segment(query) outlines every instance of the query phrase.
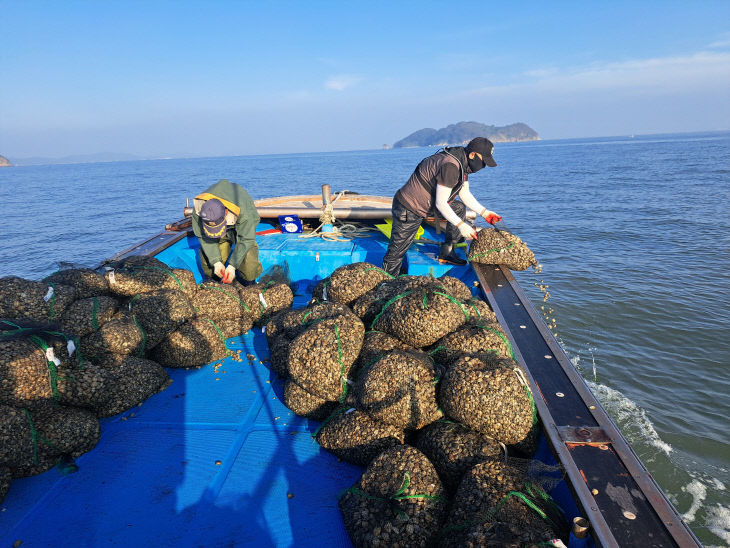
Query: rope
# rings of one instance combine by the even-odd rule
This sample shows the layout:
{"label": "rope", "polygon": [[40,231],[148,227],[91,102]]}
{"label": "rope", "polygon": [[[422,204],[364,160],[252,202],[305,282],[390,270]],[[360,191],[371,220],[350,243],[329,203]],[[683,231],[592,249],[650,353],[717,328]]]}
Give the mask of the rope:
{"label": "rope", "polygon": [[33,445],[33,464],[38,465],[38,439],[42,442],[52,449],[53,449],[60,453],[60,449],[57,447],[50,441],[41,434],[35,427],[30,413],[27,409],[23,408],[25,414],[28,421],[31,432],[32,441]]}
{"label": "rope", "polygon": [[395,296],[385,303],[381,309],[381,310],[375,317],[371,323],[371,329],[373,329],[375,324],[385,311],[391,304],[413,292],[413,289],[406,292]]}
{"label": "rope", "polygon": [[379,271],[387,276],[392,279],[395,278],[395,277],[387,272],[381,268],[377,267],[369,267],[365,269],[364,268],[363,272],[372,271],[370,270],[375,270]]}
{"label": "rope", "polygon": [[[145,351],[146,347],[147,335],[145,331],[133,313],[132,318],[137,327],[142,335],[142,345],[137,353],[137,357],[142,357]],[[131,300],[130,303],[131,306]]]}
{"label": "rope", "polygon": [[461,301],[450,295],[449,294],[444,292],[434,291],[434,294],[444,296],[459,306],[464,314],[467,321],[470,317],[469,313],[464,307]]}

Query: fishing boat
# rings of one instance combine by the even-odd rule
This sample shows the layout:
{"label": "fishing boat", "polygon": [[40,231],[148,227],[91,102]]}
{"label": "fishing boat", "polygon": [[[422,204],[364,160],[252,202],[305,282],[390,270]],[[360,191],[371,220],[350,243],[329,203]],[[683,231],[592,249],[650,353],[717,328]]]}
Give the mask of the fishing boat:
{"label": "fishing boat", "polygon": [[[169,369],[173,384],[134,409],[102,421],[102,437],[94,449],[75,460],[74,474],[57,468],[36,476],[15,480],[0,509],[0,546],[29,546],[351,546],[337,506],[338,494],[359,479],[364,469],[339,460],[318,446],[312,437],[320,423],[293,415],[282,403],[283,381],[267,367],[268,347],[260,327],[244,334],[227,340],[228,349],[249,359],[236,362],[232,357],[191,370]],[[443,225],[431,218],[422,237],[407,251],[408,274],[457,277],[493,308],[513,347],[516,359],[526,371],[542,427],[535,460],[557,466],[561,471],[550,494],[575,527],[570,546],[700,546],[698,542],[580,376],[510,271],[502,266],[473,264],[454,266],[437,262]],[[389,240],[372,227],[390,217],[391,199],[344,192],[332,194],[324,186],[322,194],[273,198],[255,202],[261,218],[256,237],[264,270],[277,266],[288,272],[296,308],[306,305],[316,284],[339,266],[362,261],[380,265]],[[190,269],[201,282],[197,240],[192,233],[188,207],[182,220],[166,225],[163,231],[109,258],[110,262],[134,255],[152,255],[171,267]],[[315,225],[322,224],[305,236],[280,230],[278,215],[294,215]],[[324,232],[337,219],[341,231]]]}

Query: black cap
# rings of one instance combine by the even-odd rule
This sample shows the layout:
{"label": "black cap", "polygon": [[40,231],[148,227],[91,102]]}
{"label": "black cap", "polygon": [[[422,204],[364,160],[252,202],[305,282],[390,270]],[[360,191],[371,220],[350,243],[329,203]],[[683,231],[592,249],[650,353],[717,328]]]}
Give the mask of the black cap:
{"label": "black cap", "polygon": [[472,152],[476,152],[480,154],[487,166],[496,168],[497,164],[492,155],[494,148],[494,146],[491,141],[483,137],[478,137],[473,139],[467,144],[465,148],[467,156]]}

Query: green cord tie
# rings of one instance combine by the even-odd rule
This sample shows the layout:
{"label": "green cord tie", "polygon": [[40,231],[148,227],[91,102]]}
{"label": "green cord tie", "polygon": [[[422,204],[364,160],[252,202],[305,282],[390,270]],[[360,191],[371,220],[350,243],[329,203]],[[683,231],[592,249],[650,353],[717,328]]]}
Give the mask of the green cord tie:
{"label": "green cord tie", "polygon": [[381,268],[377,267],[371,267],[364,269],[363,272],[372,271],[370,270],[375,270],[379,271],[387,276],[392,279],[395,278],[395,277],[387,272]]}
{"label": "green cord tie", "polygon": [[461,301],[460,301],[451,295],[445,292],[434,291],[434,294],[443,296],[447,298],[459,306],[465,316],[468,321],[470,316],[468,311],[464,307]]}
{"label": "green cord tie", "polygon": [[223,288],[206,286],[202,286],[201,289],[214,290],[219,291],[225,294],[238,302],[247,312],[251,312],[251,311],[247,304],[237,297],[231,294]]}
{"label": "green cord tie", "polygon": [[337,345],[338,355],[338,359],[340,366],[340,370],[341,374],[340,378],[342,386],[342,394],[338,400],[341,404],[345,401],[348,391],[349,384],[345,374],[345,368],[339,333],[339,328],[337,323],[335,323],[335,334]]}
{"label": "green cord tie", "polygon": [[38,442],[39,440],[52,449],[53,449],[60,453],[62,451],[49,440],[42,435],[35,427],[30,413],[27,409],[23,408],[25,414],[28,421],[31,432],[33,447],[33,464],[38,465]]}
{"label": "green cord tie", "polygon": [[513,360],[516,359],[513,348],[511,344],[504,334],[497,330],[486,325],[482,324],[473,324],[477,327],[484,330],[489,331],[497,335],[504,343],[507,347],[509,351],[510,355]]}
{"label": "green cord tie", "polygon": [[49,282],[49,290],[47,294],[44,298],[46,302],[50,301],[49,306],[49,320],[52,320],[55,314],[55,302],[56,304],[55,286],[53,282]]}
{"label": "green cord tie", "polygon": [[476,313],[478,318],[481,319],[481,314],[476,306],[471,302],[467,301],[466,304],[467,304],[473,308]]}
{"label": "green cord tie", "polygon": [[214,327],[225,347],[228,354],[232,354],[232,351],[228,348],[226,339],[225,338],[222,332],[217,324],[212,320],[208,318],[205,319]]}
{"label": "green cord tie", "polygon": [[32,335],[28,338],[44,352],[49,372],[49,380],[51,387],[53,399],[58,402],[60,398],[58,390],[58,371],[57,366],[60,365],[60,361],[55,355],[52,348],[42,339],[36,335]]}
{"label": "green cord tie", "polygon": [[137,354],[137,357],[142,357],[145,351],[146,347],[147,335],[145,331],[137,319],[136,315],[132,315],[133,320],[142,335],[142,345]]}
{"label": "green cord tie", "polygon": [[307,313],[306,312],[302,318],[301,323],[303,326],[306,322],[307,317],[313,312],[313,309],[310,309]]}
{"label": "green cord tie", "polygon": [[506,247],[502,248],[496,248],[490,249],[485,252],[479,253],[474,255],[470,258],[468,258],[468,262],[472,262],[475,258],[487,255],[494,252],[501,252],[506,250],[509,249],[515,245],[514,243],[515,242],[511,243]]}
{"label": "green cord tie", "polygon": [[170,270],[161,267],[155,266],[129,265],[126,265],[119,269],[123,271],[126,270],[132,272],[139,270],[158,270],[163,272],[171,276],[183,292],[185,288],[177,276]]}
{"label": "green cord tie", "polygon": [[327,424],[337,416],[344,412],[346,414],[350,412],[355,411],[355,408],[349,408],[343,405],[334,410],[320,425],[317,429],[310,437],[317,439],[316,438],[323,428]]}
{"label": "green cord tie", "polygon": [[[99,302],[97,296],[93,297],[92,318],[92,327],[96,332],[99,328],[98,320]],[[131,306],[131,300],[130,303]]]}

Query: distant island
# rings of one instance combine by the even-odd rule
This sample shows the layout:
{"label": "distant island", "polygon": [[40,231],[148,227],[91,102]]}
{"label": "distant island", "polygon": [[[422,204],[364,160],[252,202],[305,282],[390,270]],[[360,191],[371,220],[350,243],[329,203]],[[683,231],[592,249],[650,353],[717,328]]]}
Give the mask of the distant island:
{"label": "distant island", "polygon": [[12,166],[12,164],[8,159],[1,155],[0,156],[0,167],[7,167]]}
{"label": "distant island", "polygon": [[461,145],[465,144],[475,137],[485,137],[494,142],[536,141],[540,139],[537,132],[524,123],[516,123],[501,127],[474,122],[459,122],[440,129],[426,128],[417,131],[393,144],[393,148],[432,146]]}

